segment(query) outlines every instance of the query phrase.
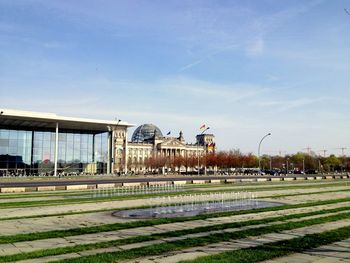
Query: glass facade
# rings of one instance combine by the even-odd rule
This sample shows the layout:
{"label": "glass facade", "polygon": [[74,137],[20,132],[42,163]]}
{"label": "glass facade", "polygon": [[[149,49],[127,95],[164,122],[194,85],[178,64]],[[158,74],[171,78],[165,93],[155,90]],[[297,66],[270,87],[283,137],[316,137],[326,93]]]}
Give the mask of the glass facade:
{"label": "glass facade", "polygon": [[[0,129],[0,175],[52,175],[54,170],[55,150],[55,132],[51,131],[39,131],[4,129]],[[80,174],[84,173],[88,174],[107,173],[108,151],[108,132],[95,134],[87,132],[86,133],[68,132],[59,132],[58,141],[58,173]]]}

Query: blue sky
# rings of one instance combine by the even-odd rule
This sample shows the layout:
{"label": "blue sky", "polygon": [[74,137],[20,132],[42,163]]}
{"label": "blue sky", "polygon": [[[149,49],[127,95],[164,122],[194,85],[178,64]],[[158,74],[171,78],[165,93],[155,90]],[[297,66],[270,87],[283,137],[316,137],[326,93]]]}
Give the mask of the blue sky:
{"label": "blue sky", "polygon": [[323,149],[339,154],[338,147],[350,147],[350,88],[350,16],[343,10],[350,7],[350,2],[343,0],[316,0],[304,1],[296,0],[204,1],[155,1],[131,0],[126,1],[16,0],[0,0],[0,107],[58,113],[63,115],[109,119],[118,118],[135,124],[154,123],[165,133],[170,130],[174,136],[182,129],[186,139],[191,143],[203,122],[211,127],[211,132],[215,134],[218,148],[225,150],[238,148],[245,152],[257,153],[257,145],[261,137],[268,132],[273,133],[264,143],[262,152],[275,154],[279,151],[296,152],[309,146],[316,152]]}

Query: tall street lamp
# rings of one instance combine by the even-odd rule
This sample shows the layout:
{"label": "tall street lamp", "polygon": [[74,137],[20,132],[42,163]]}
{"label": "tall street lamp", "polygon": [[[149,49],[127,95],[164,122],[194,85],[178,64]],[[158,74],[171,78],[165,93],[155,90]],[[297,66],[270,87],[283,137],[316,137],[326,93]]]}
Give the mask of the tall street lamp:
{"label": "tall street lamp", "polygon": [[261,165],[260,152],[261,144],[263,140],[267,137],[271,135],[271,133],[269,133],[264,136],[262,138],[259,143],[258,150],[258,155],[259,169],[259,173],[261,170]]}

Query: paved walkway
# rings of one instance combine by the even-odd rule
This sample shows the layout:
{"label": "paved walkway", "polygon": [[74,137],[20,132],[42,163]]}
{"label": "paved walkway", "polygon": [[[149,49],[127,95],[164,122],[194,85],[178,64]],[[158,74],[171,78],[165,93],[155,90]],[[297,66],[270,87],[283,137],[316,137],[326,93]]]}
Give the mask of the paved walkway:
{"label": "paved walkway", "polygon": [[281,257],[282,258],[277,258],[273,260],[264,261],[263,263],[339,263],[350,262],[350,238],[345,240],[328,245],[323,246],[313,249],[308,250],[302,253],[296,253],[289,256]]}
{"label": "paved walkway", "polygon": [[[350,198],[350,188],[349,191],[337,192],[325,193],[311,194],[313,195],[306,194],[295,196],[287,196],[271,198],[262,198],[265,200],[284,203],[287,204],[297,204],[314,202],[321,201],[328,201],[334,199]],[[259,195],[258,198],[260,198]]]}
{"label": "paved walkway", "polygon": [[[32,241],[20,242],[9,244],[0,244],[0,256],[30,252],[43,249],[47,249],[59,247],[69,247],[77,245],[97,243],[128,238],[132,237],[141,236],[157,233],[162,233],[179,230],[189,229],[206,226],[210,226],[234,222],[250,220],[252,219],[250,215],[244,215],[243,217],[237,216],[217,218],[213,218],[206,220],[198,220],[192,221],[158,225],[146,227],[141,227],[115,231],[103,232],[92,234],[64,237],[66,238],[55,238]],[[213,233],[217,233],[232,232],[250,228],[256,228],[269,225],[274,225],[289,222],[295,222],[344,213],[345,212],[338,212],[336,213],[330,213],[321,215],[317,215],[283,221],[273,222],[266,224],[254,225],[238,228],[230,228],[223,230],[210,232]],[[175,238],[176,239],[182,239],[190,237],[194,237],[208,235],[209,233],[204,232]],[[255,219],[259,219],[276,216],[270,212],[262,213]],[[289,211],[283,215],[292,214],[296,211]],[[172,241],[174,238],[167,238],[162,241]],[[145,245],[156,241],[150,241],[148,242],[141,243]],[[135,246],[135,244],[127,245],[128,246]],[[140,244],[136,244],[136,246],[140,246]]]}
{"label": "paved walkway", "polygon": [[[327,185],[334,185],[335,184],[340,187],[346,185],[345,181],[338,182],[332,181],[323,182],[313,181],[315,182],[301,183],[297,181],[293,183],[288,183],[281,181],[282,182],[267,183],[233,184],[229,184],[207,185],[202,188],[199,184],[197,187],[194,185],[189,185],[185,187],[185,190],[197,191],[220,190],[224,190],[241,191],[242,188],[249,189],[257,189],[274,188],[272,187],[280,188],[284,187],[287,188],[292,186],[293,187],[317,186],[327,188]],[[62,191],[32,192],[21,193],[5,194],[0,194],[0,203],[21,202],[37,201],[50,200],[55,200],[68,199],[64,196],[71,196],[90,195],[98,191],[96,188],[95,190],[67,191],[68,190]],[[21,195],[21,197],[13,198],[6,198],[12,195]],[[27,195],[38,195],[36,196],[25,196]],[[350,186],[350,179],[349,184]],[[64,193],[65,195],[61,194]]]}
{"label": "paved walkway", "polygon": [[[278,216],[350,206],[350,202],[343,202],[334,204],[267,212],[216,218],[210,218],[206,220],[196,220],[188,222],[158,225],[150,227],[145,227],[83,235],[24,242],[0,245],[0,255],[9,255],[26,252],[31,252],[44,249],[73,246],[83,244],[89,244],[151,234],[218,224],[259,219]],[[92,212],[81,214],[75,214],[63,216],[53,216],[25,219],[1,220],[1,235],[12,235],[16,234],[65,229],[121,222],[127,221],[111,216],[111,211],[106,212]],[[0,209],[0,218],[19,216],[46,215],[68,212],[90,211],[98,209],[113,209],[145,205],[155,204],[155,199],[140,199],[134,200],[111,201],[53,206]],[[336,187],[324,187],[320,184],[317,188],[299,189],[286,189],[255,192],[259,198],[287,194],[300,194],[302,195],[271,198],[269,200],[286,203],[301,203],[350,197],[350,191],[310,194],[309,193],[346,190],[350,188],[345,183]],[[209,233],[200,233],[191,235],[173,238],[166,238],[159,240],[103,249],[90,250],[58,256],[30,260],[24,262],[46,262],[66,258],[78,257],[91,254],[102,253],[122,250],[191,237],[207,235]],[[186,250],[183,254],[189,256],[212,253],[229,247],[237,249],[238,240],[234,242],[224,242],[207,246],[204,250],[196,249]],[[142,262],[174,262],[177,253],[173,252],[154,258],[153,257],[140,259]],[[219,232],[235,231],[247,228],[254,228],[260,226],[248,226],[243,228],[227,229]],[[311,218],[328,216],[324,214],[289,221],[305,220]],[[337,228],[345,220],[332,224]],[[240,190],[236,184],[237,189],[228,189],[236,192]],[[284,222],[275,222],[271,224],[279,224]],[[217,189],[224,189],[218,185]],[[299,186],[300,184],[289,184]],[[201,188],[207,191],[208,188]]]}
{"label": "paved walkway", "polygon": [[194,259],[200,256],[208,256],[213,255],[227,251],[240,250],[238,249],[253,247],[283,240],[289,240],[297,237],[301,237],[307,234],[321,233],[322,232],[336,229],[341,227],[350,226],[350,220],[342,220],[335,223],[334,222],[306,227],[274,233],[267,234],[255,237],[249,237],[244,239],[236,240],[229,242],[222,242],[199,247],[194,247],[183,250],[179,254],[178,251],[166,253],[161,255],[145,257],[136,259],[123,261],[123,263],[174,263],[183,260],[189,260]]}
{"label": "paved walkway", "polygon": [[62,196],[43,196],[41,197],[34,197],[16,198],[1,198],[0,200],[0,204],[3,203],[9,203],[24,202],[41,201],[58,200],[62,200],[67,199],[66,197]]}
{"label": "paved walkway", "polygon": [[[319,233],[330,230],[336,229],[341,227],[350,226],[350,219],[337,221],[336,223],[333,222],[305,227],[291,230],[283,231],[279,233],[272,233],[254,237],[249,237],[244,239],[222,242],[199,247],[194,247],[179,251],[173,251],[159,255],[147,256],[146,257],[123,261],[123,263],[174,263],[183,260],[195,259],[200,256],[207,256],[216,254],[227,251],[237,250],[243,248],[253,247],[268,243],[284,240],[287,240],[303,236],[307,234]],[[104,249],[85,251],[78,253],[72,253],[63,255],[20,261],[17,262],[25,263],[50,262],[57,261],[66,258],[76,258],[82,256],[92,255],[100,253],[116,252],[151,245],[158,244],[184,238],[182,237],[178,238],[170,238],[162,240],[158,240],[149,242],[138,243],[127,245]],[[237,231],[232,229],[228,231]]]}
{"label": "paved walkway", "polygon": [[[111,211],[107,212],[99,212],[79,214],[75,214],[63,216],[54,216],[23,219],[7,220],[0,221],[1,226],[1,235],[12,235],[22,233],[40,232],[54,230],[60,230],[88,226],[94,226],[104,224],[110,224],[120,222],[130,221],[130,219],[121,219],[111,216]],[[290,203],[302,203],[311,201],[326,200],[350,197],[350,191],[348,192],[329,193],[310,195],[292,196],[273,199],[266,199],[275,202]],[[55,207],[49,207],[22,208],[17,210],[23,210],[29,213],[33,211],[28,209],[34,210],[33,212],[45,214],[46,209],[54,211]],[[323,205],[324,209],[348,205],[348,203],[339,203],[341,204]],[[97,209],[96,204],[82,204],[81,210],[85,207]],[[136,204],[141,205],[141,200],[135,200],[129,205]],[[303,209],[303,211],[313,211],[313,207]],[[7,211],[10,209],[1,209],[0,218],[5,210]],[[257,214],[252,214],[255,218]],[[317,206],[314,210],[318,210]],[[146,203],[143,200],[143,205]],[[98,206],[102,204],[99,202]],[[273,213],[279,213],[278,211]],[[56,207],[58,209],[61,207]]]}
{"label": "paved walkway", "polygon": [[[189,189],[198,190],[202,190],[204,191],[210,189],[210,190],[215,189],[215,190],[226,189],[236,189],[238,190],[244,188],[260,189],[276,187],[276,188],[283,187],[299,187],[301,188],[306,186],[307,187],[314,186],[327,187],[327,185],[331,185],[335,184],[338,186],[343,186],[350,185],[350,181],[349,179],[345,180],[344,178],[344,181],[321,181],[317,180],[313,181],[306,181],[305,183],[302,181],[296,181],[288,182],[284,181],[270,182],[271,181],[265,182],[259,182],[246,184],[246,183],[218,185],[216,186],[210,185],[210,187],[197,187],[195,188],[189,187]],[[311,189],[313,188],[308,188]]]}
{"label": "paved walkway", "polygon": [[[73,212],[92,211],[98,209],[104,209],[134,207],[146,205],[158,205],[154,199],[136,199],[134,200],[106,201],[105,202],[89,203],[72,204],[62,205],[58,205],[35,207],[9,208],[0,209],[0,218],[19,217],[24,216],[28,216],[47,215],[61,213]],[[321,192],[343,190],[350,189],[350,186],[343,186],[339,187],[316,188],[312,189],[293,189],[277,190],[258,192],[256,193],[259,199],[260,198],[271,196],[289,194],[309,194],[313,192]],[[349,192],[340,192],[339,195],[344,196],[350,196],[350,191]],[[333,192],[331,196],[330,194],[327,199],[334,197]]]}

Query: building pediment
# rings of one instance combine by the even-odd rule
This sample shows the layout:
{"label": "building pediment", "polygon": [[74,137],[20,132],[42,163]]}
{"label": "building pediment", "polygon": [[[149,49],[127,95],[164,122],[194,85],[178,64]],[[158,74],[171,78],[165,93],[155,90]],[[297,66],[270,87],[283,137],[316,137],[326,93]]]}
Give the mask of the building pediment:
{"label": "building pediment", "polygon": [[176,139],[169,139],[171,140],[167,140],[162,142],[157,145],[157,146],[159,149],[172,148],[182,148],[186,147],[186,144]]}

